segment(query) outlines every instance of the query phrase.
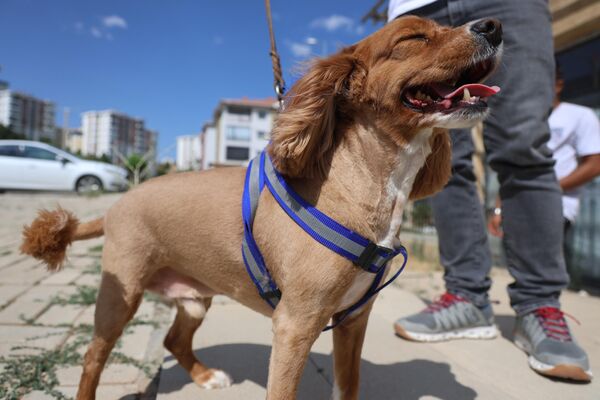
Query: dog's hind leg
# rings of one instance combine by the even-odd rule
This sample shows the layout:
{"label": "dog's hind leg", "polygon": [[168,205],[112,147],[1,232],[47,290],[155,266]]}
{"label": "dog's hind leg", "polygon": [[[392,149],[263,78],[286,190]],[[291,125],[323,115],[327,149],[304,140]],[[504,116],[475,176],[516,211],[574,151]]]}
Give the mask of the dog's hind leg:
{"label": "dog's hind leg", "polygon": [[143,287],[136,281],[130,281],[130,286],[125,286],[122,279],[109,272],[103,272],[95,310],[94,336],[84,358],[83,370],[77,395],[77,400],[90,400],[95,399],[95,392],[98,385],[101,372],[112,349],[118,339],[121,335],[125,326],[135,313],[139,305],[143,292]]}
{"label": "dog's hind leg", "polygon": [[232,381],[228,374],[220,370],[209,368],[200,362],[193,353],[192,344],[194,333],[201,324],[207,311],[211,304],[212,298],[196,299],[177,299],[177,312],[176,317],[164,341],[164,345],[175,357],[178,361],[188,372],[192,380],[200,386],[207,389],[222,388],[230,386]]}

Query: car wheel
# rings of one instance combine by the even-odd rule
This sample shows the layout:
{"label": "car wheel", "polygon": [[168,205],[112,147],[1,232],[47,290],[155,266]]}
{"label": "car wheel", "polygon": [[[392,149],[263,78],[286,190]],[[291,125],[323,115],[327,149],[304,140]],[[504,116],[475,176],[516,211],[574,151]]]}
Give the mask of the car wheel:
{"label": "car wheel", "polygon": [[101,192],[103,188],[102,183],[99,178],[94,176],[88,175],[82,177],[77,181],[76,188],[77,193],[82,194],[93,194]]}

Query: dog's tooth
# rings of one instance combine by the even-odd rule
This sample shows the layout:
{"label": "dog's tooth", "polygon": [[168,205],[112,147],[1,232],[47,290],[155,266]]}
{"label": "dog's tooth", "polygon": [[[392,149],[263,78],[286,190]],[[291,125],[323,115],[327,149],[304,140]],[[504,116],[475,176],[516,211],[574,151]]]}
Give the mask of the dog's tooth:
{"label": "dog's tooth", "polygon": [[426,95],[426,99],[429,101],[433,101],[433,100],[430,95]]}
{"label": "dog's tooth", "polygon": [[422,100],[424,99],[424,97],[423,93],[419,90],[419,92],[418,90],[415,96],[417,99]]}
{"label": "dog's tooth", "polygon": [[469,88],[465,88],[463,94],[463,100],[467,101],[471,98],[470,93],[468,89]]}

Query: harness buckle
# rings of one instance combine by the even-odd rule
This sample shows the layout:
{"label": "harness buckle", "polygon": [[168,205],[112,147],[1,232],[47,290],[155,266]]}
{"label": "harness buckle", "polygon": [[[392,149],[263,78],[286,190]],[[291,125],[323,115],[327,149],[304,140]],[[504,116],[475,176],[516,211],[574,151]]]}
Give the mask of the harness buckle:
{"label": "harness buckle", "polygon": [[379,249],[378,245],[371,241],[370,240],[368,244],[355,263],[357,265],[367,272],[373,272],[370,268],[374,260],[377,255]]}
{"label": "harness buckle", "polygon": [[261,292],[259,293],[262,299],[263,298],[264,300],[279,299],[280,299],[282,295],[280,290],[278,289],[274,289],[276,290],[273,290],[265,292]]}

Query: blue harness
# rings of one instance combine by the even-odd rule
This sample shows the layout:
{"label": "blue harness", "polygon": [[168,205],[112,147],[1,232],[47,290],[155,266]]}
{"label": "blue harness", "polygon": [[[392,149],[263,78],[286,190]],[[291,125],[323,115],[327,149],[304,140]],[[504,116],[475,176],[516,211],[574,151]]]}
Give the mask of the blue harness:
{"label": "blue harness", "polygon": [[[252,234],[252,228],[260,194],[265,185],[282,208],[300,227],[321,244],[348,259],[367,272],[375,274],[374,280],[368,290],[358,302],[342,312],[335,323],[325,328],[324,331],[332,329],[354,311],[362,306],[399,276],[407,263],[407,251],[402,245],[395,250],[380,246],[338,223],[301,198],[275,169],[268,155],[263,151],[250,162],[246,173],[242,203],[242,213],[244,225],[244,235],[242,243],[242,255],[248,274],[256,286],[261,297],[272,307],[276,307],[282,295],[276,284],[270,275],[263,258]],[[404,259],[401,267],[390,279],[380,286],[389,260],[401,253]]]}

